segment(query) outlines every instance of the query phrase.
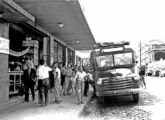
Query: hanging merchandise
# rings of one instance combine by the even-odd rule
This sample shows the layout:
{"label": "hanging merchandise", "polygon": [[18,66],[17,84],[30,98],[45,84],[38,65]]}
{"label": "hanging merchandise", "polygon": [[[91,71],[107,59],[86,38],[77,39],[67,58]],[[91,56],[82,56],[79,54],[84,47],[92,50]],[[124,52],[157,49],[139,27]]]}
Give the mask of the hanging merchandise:
{"label": "hanging merchandise", "polygon": [[20,52],[12,51],[14,50],[9,50],[9,54],[13,56],[19,57],[25,55],[30,49],[30,47],[28,47],[28,48]]}

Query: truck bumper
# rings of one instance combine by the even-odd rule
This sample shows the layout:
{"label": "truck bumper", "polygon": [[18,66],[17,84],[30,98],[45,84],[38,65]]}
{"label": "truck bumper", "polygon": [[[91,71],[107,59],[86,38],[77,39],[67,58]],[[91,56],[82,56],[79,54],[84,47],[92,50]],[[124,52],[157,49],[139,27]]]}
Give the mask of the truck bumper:
{"label": "truck bumper", "polygon": [[141,90],[140,88],[136,88],[132,89],[128,89],[120,90],[109,91],[99,92],[97,90],[96,95],[99,96],[125,96],[139,93]]}

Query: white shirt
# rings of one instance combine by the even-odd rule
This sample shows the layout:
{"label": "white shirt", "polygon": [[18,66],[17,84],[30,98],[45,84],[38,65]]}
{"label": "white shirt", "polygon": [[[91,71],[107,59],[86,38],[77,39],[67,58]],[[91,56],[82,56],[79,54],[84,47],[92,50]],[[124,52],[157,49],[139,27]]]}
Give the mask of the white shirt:
{"label": "white shirt", "polygon": [[76,78],[80,81],[84,81],[84,77],[85,78],[87,74],[83,71],[83,72],[78,71],[76,74],[75,78]]}
{"label": "white shirt", "polygon": [[37,71],[38,79],[45,79],[49,78],[49,71],[53,71],[52,70],[51,68],[47,66],[42,65],[38,67]]}
{"label": "white shirt", "polygon": [[89,79],[93,81],[93,77],[91,73],[89,73]]}
{"label": "white shirt", "polygon": [[60,80],[61,76],[61,72],[59,68],[57,67],[55,70],[55,74],[58,73],[57,79],[58,77]]}

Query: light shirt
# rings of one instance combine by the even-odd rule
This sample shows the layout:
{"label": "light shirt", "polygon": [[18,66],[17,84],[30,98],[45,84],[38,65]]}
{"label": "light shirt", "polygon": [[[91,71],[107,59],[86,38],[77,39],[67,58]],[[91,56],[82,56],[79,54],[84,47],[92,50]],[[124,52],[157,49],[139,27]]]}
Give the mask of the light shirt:
{"label": "light shirt", "polygon": [[45,79],[49,78],[49,71],[53,71],[52,70],[51,68],[47,66],[42,65],[38,67],[37,71],[38,79]]}
{"label": "light shirt", "polygon": [[80,81],[85,81],[84,78],[85,78],[87,74],[83,71],[83,72],[78,71],[76,74],[75,78],[79,80]]}
{"label": "light shirt", "polygon": [[72,70],[73,69],[69,68],[67,69],[66,70],[66,77],[71,77],[72,75]]}
{"label": "light shirt", "polygon": [[57,67],[54,72],[55,72],[55,76],[57,72],[58,74],[58,76],[56,78],[60,79],[61,77],[61,72],[59,68]]}
{"label": "light shirt", "polygon": [[91,73],[89,73],[89,79],[93,81],[93,77]]}

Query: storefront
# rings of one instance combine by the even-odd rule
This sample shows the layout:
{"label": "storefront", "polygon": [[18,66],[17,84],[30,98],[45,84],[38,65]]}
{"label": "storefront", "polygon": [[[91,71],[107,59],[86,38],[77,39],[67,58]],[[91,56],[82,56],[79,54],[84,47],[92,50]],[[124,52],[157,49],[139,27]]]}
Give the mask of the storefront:
{"label": "storefront", "polygon": [[67,51],[68,49],[68,64],[75,65],[75,52],[72,50],[68,48]]}
{"label": "storefront", "polygon": [[54,53],[53,57],[54,61],[52,62],[58,62],[60,64],[65,65],[66,61],[66,47],[60,43],[56,41],[54,41]]}
{"label": "storefront", "polygon": [[34,63],[34,67],[35,69],[38,65],[39,58],[42,58],[43,56],[43,37],[44,39],[45,35],[39,33],[39,31],[35,30],[30,26],[21,24],[10,24],[9,27],[9,38],[10,42],[9,49],[10,49],[8,63],[9,63],[8,67],[9,83],[9,95],[14,95],[12,94],[18,93],[18,89],[21,83],[23,72],[24,69],[26,69],[25,63],[28,61],[32,61]]}

